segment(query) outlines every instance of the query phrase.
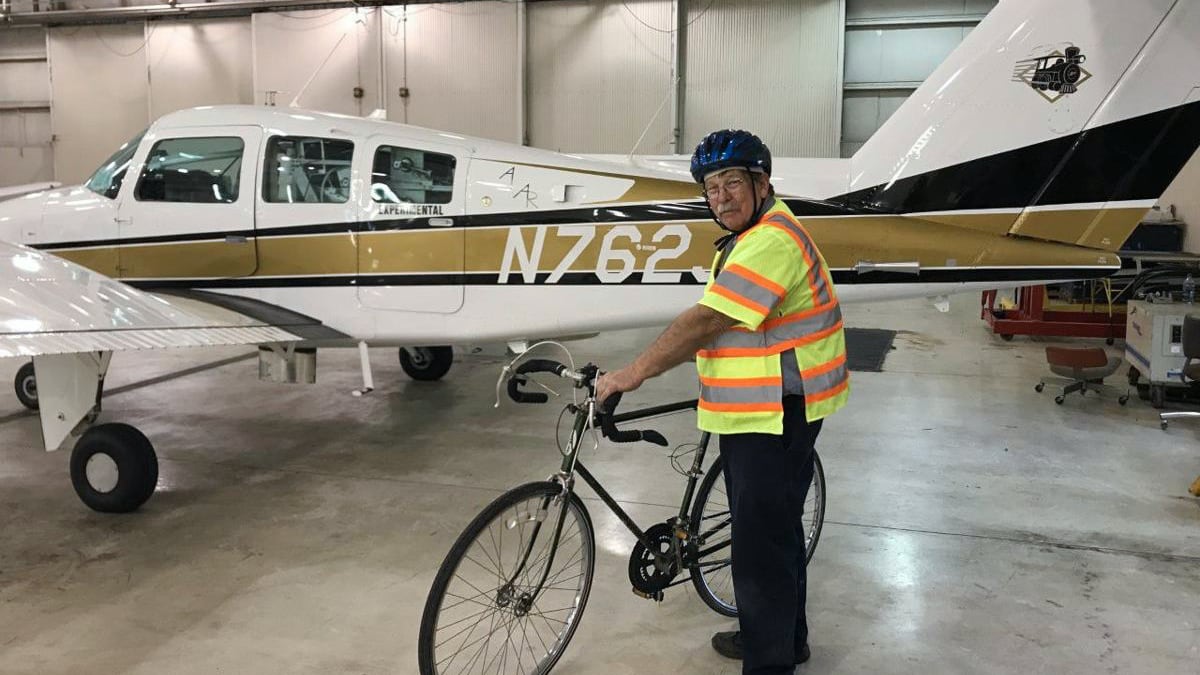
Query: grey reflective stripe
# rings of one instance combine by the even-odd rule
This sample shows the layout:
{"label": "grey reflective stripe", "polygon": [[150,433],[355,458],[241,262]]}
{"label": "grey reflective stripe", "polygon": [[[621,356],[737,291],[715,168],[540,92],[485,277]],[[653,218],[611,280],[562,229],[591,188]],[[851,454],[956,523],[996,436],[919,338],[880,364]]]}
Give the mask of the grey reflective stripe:
{"label": "grey reflective stripe", "polygon": [[712,350],[731,348],[760,349],[780,345],[821,331],[830,330],[842,320],[840,305],[834,305],[820,313],[798,320],[777,325],[765,331],[728,330],[716,337],[708,348]]}
{"label": "grey reflective stripe", "polygon": [[799,395],[803,394],[805,390],[796,355],[795,349],[786,349],[780,354],[781,362],[781,368],[783,380],[783,393],[786,395]]}
{"label": "grey reflective stripe", "polygon": [[778,212],[763,221],[781,226],[793,233],[800,242],[806,256],[808,260],[812,261],[812,266],[809,273],[813,279],[813,284],[816,289],[817,298],[815,298],[815,304],[824,304],[830,302],[832,298],[824,276],[820,269],[820,258],[815,246],[804,230],[793,223],[783,214]]}
{"label": "grey reflective stripe", "polygon": [[840,305],[834,305],[826,310],[819,313],[799,320],[786,322],[772,327],[767,331],[767,344],[771,346],[802,338],[823,331],[832,329],[842,319]]}
{"label": "grey reflective stripe", "polygon": [[700,397],[703,401],[720,404],[733,403],[778,403],[781,399],[781,390],[779,386],[757,386],[735,387],[708,385],[702,383]]}
{"label": "grey reflective stripe", "polygon": [[768,346],[766,333],[759,331],[754,332],[737,330],[727,330],[716,337],[708,348],[714,350],[728,348],[739,348],[760,349]]}
{"label": "grey reflective stripe", "polygon": [[727,269],[717,277],[714,285],[719,286],[735,294],[760,305],[768,312],[774,308],[778,300],[782,297],[759,285]]}
{"label": "grey reflective stripe", "polygon": [[807,378],[805,381],[806,390],[810,393],[815,395],[833,388],[845,381],[848,377],[848,371],[845,362],[829,372],[819,375]]}

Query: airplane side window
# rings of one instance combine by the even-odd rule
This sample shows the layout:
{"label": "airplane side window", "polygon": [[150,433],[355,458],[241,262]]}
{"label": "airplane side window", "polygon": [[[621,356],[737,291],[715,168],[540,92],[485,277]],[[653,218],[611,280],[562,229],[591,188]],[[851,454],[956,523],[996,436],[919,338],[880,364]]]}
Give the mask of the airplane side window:
{"label": "airplane side window", "polygon": [[90,176],[85,185],[89,190],[110,199],[115,199],[118,193],[129,164],[146,130],[144,130],[125,143],[112,155]]}
{"label": "airplane side window", "polygon": [[266,146],[263,186],[263,200],[270,203],[346,203],[349,199],[353,142],[333,139],[293,136],[274,136],[269,139]]}
{"label": "airplane side window", "polygon": [[191,137],[162,140],[156,143],[150,150],[136,188],[135,197],[138,201],[200,203],[234,203],[238,197],[244,143],[239,137]]}
{"label": "airplane side window", "polygon": [[380,203],[445,204],[451,202],[456,161],[455,156],[393,146],[379,146],[374,157],[371,182],[371,193],[373,201]]}

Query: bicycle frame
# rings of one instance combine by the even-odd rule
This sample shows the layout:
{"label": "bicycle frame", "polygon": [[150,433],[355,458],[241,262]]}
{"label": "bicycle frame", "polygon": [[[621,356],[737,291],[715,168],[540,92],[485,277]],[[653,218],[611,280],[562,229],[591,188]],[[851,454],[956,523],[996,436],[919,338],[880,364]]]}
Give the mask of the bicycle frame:
{"label": "bicycle frame", "polygon": [[[563,491],[559,498],[562,502],[558,516],[547,562],[541,579],[530,596],[537,598],[553,564],[570,495],[574,489],[574,477],[577,473],[647,550],[655,550],[645,533],[585,466],[579,461],[578,456],[593,411],[590,405],[579,407],[575,406],[575,419],[570,440],[564,450],[560,471],[551,478],[563,486]],[[676,523],[687,525],[698,479],[703,475],[703,464],[711,434],[703,431],[687,477],[684,494]],[[619,414],[613,416],[613,423],[637,420],[697,408],[698,400],[693,399]],[[540,517],[519,564],[505,586],[510,587],[521,574],[532,552],[544,519]],[[726,543],[700,553],[704,555],[726,545]],[[541,506],[541,512],[547,511],[550,504],[546,503]]]}

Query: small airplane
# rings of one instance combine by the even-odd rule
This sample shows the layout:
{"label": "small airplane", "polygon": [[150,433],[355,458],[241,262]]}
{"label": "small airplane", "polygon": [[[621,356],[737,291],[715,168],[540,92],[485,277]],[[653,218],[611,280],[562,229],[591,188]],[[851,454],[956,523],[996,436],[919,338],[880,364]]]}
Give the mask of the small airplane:
{"label": "small airplane", "polygon": [[[165,115],[119,149],[83,185],[39,191],[0,203],[0,239],[24,245],[0,271],[22,296],[0,299],[21,311],[0,324],[0,354],[33,356],[33,367],[18,375],[18,390],[41,409],[45,447],[52,450],[93,422],[111,350],[213,344],[259,344],[260,374],[287,381],[312,379],[315,347],[359,347],[366,391],[373,387],[366,346],[397,346],[407,374],[427,381],[447,374],[455,345],[503,342],[520,351],[530,340],[665,323],[699,297],[720,231],[687,171],[687,156],[627,157],[569,155],[378,120],[275,107],[204,106]],[[1119,247],[1200,145],[1200,76],[1180,65],[1200,61],[1200,5],[1172,0],[1008,0],[999,4],[864,146],[850,159],[776,159],[772,183],[821,247],[843,302],[918,297],[1105,276],[1120,269]],[[143,436],[103,424],[82,434],[73,451],[71,473],[78,495],[93,509],[124,512],[138,508],[154,490],[153,449]]]}

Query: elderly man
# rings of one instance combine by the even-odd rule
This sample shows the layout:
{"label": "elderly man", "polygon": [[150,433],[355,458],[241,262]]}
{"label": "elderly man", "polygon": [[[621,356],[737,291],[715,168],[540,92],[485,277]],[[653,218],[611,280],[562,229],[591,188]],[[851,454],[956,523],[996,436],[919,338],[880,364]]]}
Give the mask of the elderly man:
{"label": "elderly man", "polygon": [[741,631],[714,634],[712,646],[725,657],[743,659],[743,674],[789,673],[810,657],[806,616],[806,556],[802,520],[804,504],[812,478],[814,445],[824,418],[845,405],[849,391],[841,311],[827,266],[811,238],[770,185],[771,155],[760,139],[747,131],[725,130],[712,133],[699,144],[691,160],[691,175],[701,186],[714,220],[731,234],[720,239],[711,277],[699,303],[680,314],[660,337],[627,367],[599,377],[597,396],[603,402],[613,393],[636,390],[643,382],[695,356],[700,382],[698,427],[719,435],[732,521],[732,572]]}

